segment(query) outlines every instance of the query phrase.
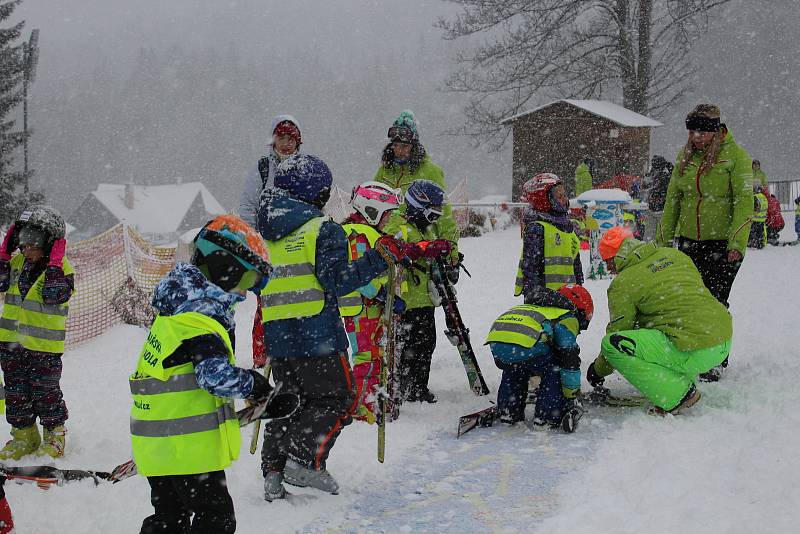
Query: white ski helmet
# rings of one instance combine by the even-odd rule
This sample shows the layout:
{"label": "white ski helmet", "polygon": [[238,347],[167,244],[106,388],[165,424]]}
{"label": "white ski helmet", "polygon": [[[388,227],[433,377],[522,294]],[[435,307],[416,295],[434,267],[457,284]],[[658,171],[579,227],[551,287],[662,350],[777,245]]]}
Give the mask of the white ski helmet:
{"label": "white ski helmet", "polygon": [[400,190],[394,189],[382,183],[373,181],[369,181],[356,186],[353,190],[351,201],[353,208],[365,218],[368,223],[373,226],[377,225],[386,211],[393,210],[399,208],[401,203],[402,195]]}

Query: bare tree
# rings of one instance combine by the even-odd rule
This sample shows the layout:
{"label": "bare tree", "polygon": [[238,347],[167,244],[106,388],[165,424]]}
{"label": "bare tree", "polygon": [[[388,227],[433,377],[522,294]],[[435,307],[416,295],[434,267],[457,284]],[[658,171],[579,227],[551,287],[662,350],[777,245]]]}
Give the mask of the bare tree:
{"label": "bare tree", "polygon": [[509,130],[500,126],[498,122],[548,98],[605,98],[618,100],[621,95],[624,107],[657,117],[681,99],[690,88],[691,77],[695,71],[689,51],[692,44],[706,27],[710,12],[730,0],[448,0],[463,6],[462,13],[451,19],[440,19],[437,24],[448,40],[461,39],[473,47],[457,56],[458,68],[447,81],[449,91],[468,93],[471,97],[465,109],[466,123],[457,131],[498,148],[505,142]]}

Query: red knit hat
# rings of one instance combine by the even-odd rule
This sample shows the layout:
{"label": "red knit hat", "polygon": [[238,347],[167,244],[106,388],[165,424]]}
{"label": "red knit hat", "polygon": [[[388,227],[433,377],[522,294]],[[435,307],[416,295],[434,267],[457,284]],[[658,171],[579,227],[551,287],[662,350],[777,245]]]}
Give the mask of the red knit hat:
{"label": "red knit hat", "polygon": [[277,124],[273,132],[273,136],[278,137],[283,135],[287,135],[294,139],[298,146],[302,144],[302,141],[300,131],[296,124],[295,124],[290,121],[283,121]]}
{"label": "red knit hat", "polygon": [[615,226],[606,231],[599,243],[598,250],[602,259],[605,261],[616,256],[619,249],[625,238],[633,238],[633,235],[629,229],[619,226]]}

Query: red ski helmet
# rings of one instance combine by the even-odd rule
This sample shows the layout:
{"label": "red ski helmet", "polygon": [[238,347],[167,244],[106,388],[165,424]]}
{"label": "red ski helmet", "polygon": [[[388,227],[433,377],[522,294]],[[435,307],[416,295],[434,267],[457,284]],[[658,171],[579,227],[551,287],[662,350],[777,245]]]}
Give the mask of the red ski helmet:
{"label": "red ski helmet", "polygon": [[563,184],[562,180],[556,175],[552,173],[539,173],[524,184],[522,189],[523,197],[532,207],[535,211],[550,212],[553,207],[550,198],[550,191],[553,187]]}
{"label": "red ski helmet", "polygon": [[586,330],[593,316],[593,300],[589,292],[583,286],[575,284],[567,284],[558,289],[559,294],[560,293],[572,302],[576,309],[579,325],[581,330]]}

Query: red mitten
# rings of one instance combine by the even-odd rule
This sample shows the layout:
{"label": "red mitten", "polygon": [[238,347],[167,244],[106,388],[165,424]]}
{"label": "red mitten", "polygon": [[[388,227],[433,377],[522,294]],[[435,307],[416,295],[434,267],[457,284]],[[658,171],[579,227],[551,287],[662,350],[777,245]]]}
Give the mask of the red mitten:
{"label": "red mitten", "polygon": [[63,237],[59,239],[55,240],[51,249],[49,257],[48,266],[57,267],[61,268],[63,259],[65,254],[66,245],[66,241]]}
{"label": "red mitten", "polygon": [[9,250],[10,242],[15,229],[14,224],[12,224],[9,228],[0,246],[0,260],[7,261],[11,260],[11,254],[14,250]]}
{"label": "red mitten", "polygon": [[442,239],[437,239],[429,242],[425,242],[423,256],[427,258],[433,258],[449,255],[453,247],[449,240]]}

